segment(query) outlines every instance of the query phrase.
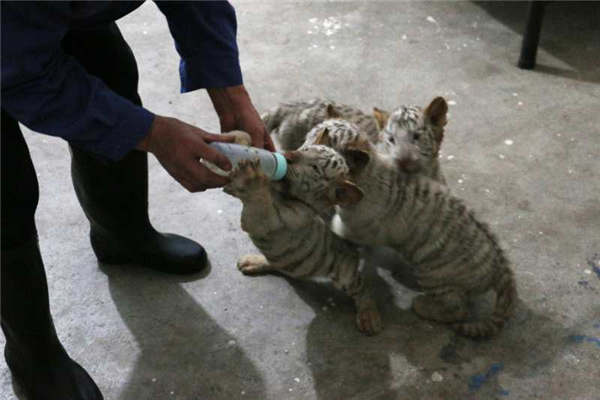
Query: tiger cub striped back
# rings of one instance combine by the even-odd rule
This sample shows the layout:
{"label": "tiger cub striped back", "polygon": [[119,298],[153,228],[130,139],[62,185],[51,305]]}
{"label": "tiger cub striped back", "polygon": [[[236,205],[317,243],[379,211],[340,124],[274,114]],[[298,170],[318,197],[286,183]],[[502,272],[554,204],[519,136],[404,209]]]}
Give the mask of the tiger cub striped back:
{"label": "tiger cub striped back", "polygon": [[314,145],[322,145],[330,147],[339,152],[344,149],[362,143],[371,143],[368,138],[360,128],[355,124],[347,120],[341,119],[329,119],[317,125],[306,134],[305,140],[300,149],[304,149]]}
{"label": "tiger cub striped back", "polygon": [[374,143],[379,141],[379,130],[374,116],[366,114],[357,108],[348,105],[338,104],[330,100],[315,99],[308,101],[300,101],[282,104],[275,108],[261,115],[268,131],[282,150],[296,150],[304,143],[307,133],[317,125],[328,119],[341,118],[356,124],[363,133]]}

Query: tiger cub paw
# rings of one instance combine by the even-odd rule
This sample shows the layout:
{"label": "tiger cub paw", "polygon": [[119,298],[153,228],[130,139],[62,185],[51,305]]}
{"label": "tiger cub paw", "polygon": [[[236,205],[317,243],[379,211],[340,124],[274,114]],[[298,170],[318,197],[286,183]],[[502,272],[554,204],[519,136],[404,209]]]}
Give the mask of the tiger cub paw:
{"label": "tiger cub paw", "polygon": [[239,258],[237,262],[237,267],[243,274],[248,275],[256,275],[269,272],[271,269],[269,264],[267,260],[263,255],[259,254],[248,254],[250,255],[245,255]]}
{"label": "tiger cub paw", "polygon": [[381,317],[377,308],[374,302],[371,301],[363,307],[361,307],[357,310],[356,321],[358,329],[363,333],[369,336],[375,335],[380,332],[383,328]]}
{"label": "tiger cub paw", "polygon": [[246,146],[251,146],[252,142],[251,136],[246,132],[244,131],[238,130],[235,130],[222,134],[222,136],[231,137],[233,137],[233,143],[238,144]]}
{"label": "tiger cub paw", "polygon": [[225,192],[236,197],[243,197],[253,192],[262,190],[268,187],[268,179],[267,177],[260,168],[260,163],[258,159],[252,160],[241,160],[238,164],[230,173],[229,177],[231,182],[223,188]]}

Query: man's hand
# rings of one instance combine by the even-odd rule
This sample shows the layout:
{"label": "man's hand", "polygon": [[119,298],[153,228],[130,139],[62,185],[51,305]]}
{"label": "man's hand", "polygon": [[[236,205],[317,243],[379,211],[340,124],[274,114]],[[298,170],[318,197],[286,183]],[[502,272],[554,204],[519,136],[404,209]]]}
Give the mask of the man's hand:
{"label": "man's hand", "polygon": [[224,88],[217,88],[207,89],[214,107],[219,117],[222,132],[228,132],[234,130],[241,130],[249,133],[252,138],[252,145],[255,147],[264,148],[271,151],[276,151],[271,139],[266,130],[265,126],[253,105],[248,94],[243,85]]}
{"label": "man's hand", "polygon": [[198,128],[173,118],[164,117],[156,115],[149,133],[138,145],[137,149],[153,153],[168,173],[190,192],[197,192],[210,188],[221,187],[228,183],[227,179],[211,172],[198,161],[204,159],[218,166],[224,170],[231,170],[231,164],[227,158],[207,144],[214,141],[231,142],[233,138],[208,133]]}

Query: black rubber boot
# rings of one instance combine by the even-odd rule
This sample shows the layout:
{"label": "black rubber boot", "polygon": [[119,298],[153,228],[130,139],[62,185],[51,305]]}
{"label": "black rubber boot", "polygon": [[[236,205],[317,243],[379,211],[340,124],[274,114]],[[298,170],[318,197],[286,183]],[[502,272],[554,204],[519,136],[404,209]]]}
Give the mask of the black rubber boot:
{"label": "black rubber boot", "polygon": [[181,274],[196,273],[205,268],[207,261],[205,250],[194,241],[177,235],[157,232],[151,225],[148,215],[148,200],[147,153],[132,151],[120,161],[112,163],[102,160],[91,154],[71,146],[72,163],[71,172],[76,193],[91,226],[90,237],[93,249],[99,261],[108,264],[119,264],[134,263],[167,273]]}
{"label": "black rubber boot", "polygon": [[6,338],[5,353],[6,361],[14,379],[29,400],[99,400],[104,399],[95,383],[83,368],[69,357],[57,337],[49,309],[47,281],[36,239],[15,249],[2,250],[1,283],[1,326]]}

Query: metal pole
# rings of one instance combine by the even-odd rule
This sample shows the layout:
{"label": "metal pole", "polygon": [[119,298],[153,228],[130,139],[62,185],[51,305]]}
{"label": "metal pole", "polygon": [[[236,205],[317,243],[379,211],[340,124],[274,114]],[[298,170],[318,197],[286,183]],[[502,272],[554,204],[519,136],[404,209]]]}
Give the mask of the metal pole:
{"label": "metal pole", "polygon": [[536,62],[537,47],[538,47],[542,21],[545,8],[547,2],[543,1],[530,1],[528,17],[525,31],[523,37],[521,52],[519,61],[518,62],[518,67],[522,69],[533,69]]}

